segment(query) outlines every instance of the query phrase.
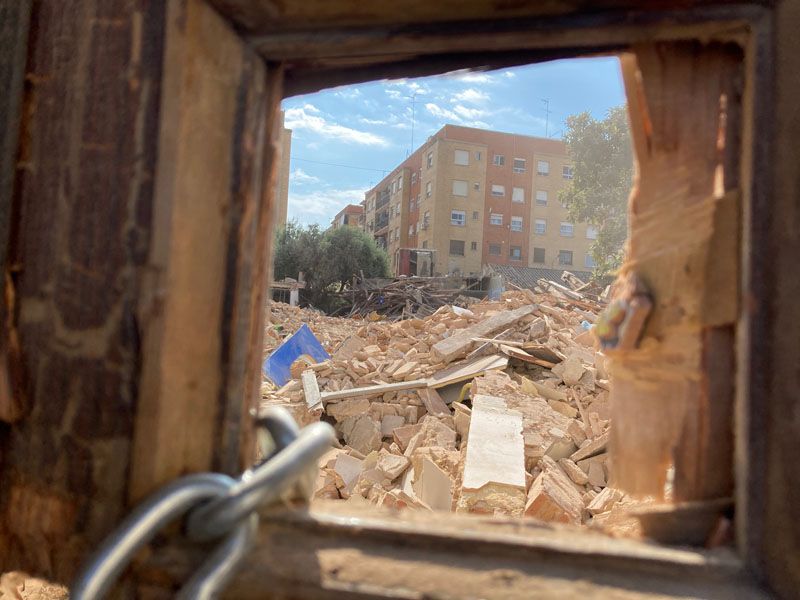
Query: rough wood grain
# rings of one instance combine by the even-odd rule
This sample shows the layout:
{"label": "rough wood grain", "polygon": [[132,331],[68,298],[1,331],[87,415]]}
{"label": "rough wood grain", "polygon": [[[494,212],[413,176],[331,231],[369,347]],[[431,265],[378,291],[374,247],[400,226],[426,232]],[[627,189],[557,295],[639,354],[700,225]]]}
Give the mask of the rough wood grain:
{"label": "rough wood grain", "polygon": [[253,318],[261,328],[261,311],[251,297],[264,286],[263,259],[256,252],[266,234],[263,203],[265,121],[274,108],[267,106],[264,65],[240,40],[225,21],[202,0],[187,0],[171,4],[167,17],[164,100],[162,104],[159,149],[160,165],[154,199],[155,213],[148,284],[138,308],[142,330],[141,404],[136,416],[135,444],[129,493],[134,501],[183,473],[212,469],[231,474],[240,472],[243,454],[241,435],[251,400],[246,400],[245,391],[252,392],[251,349]]}
{"label": "rough wood grain", "polygon": [[[347,598],[464,598],[475,597],[508,600],[598,597],[620,599],[703,597],[708,598],[766,598],[730,552],[714,553],[668,548],[534,524],[516,519],[484,518],[450,515],[445,519],[436,514],[376,512],[375,508],[321,501],[307,511],[273,513],[263,519],[258,542],[226,591],[227,598]],[[181,581],[186,574],[183,550],[177,548],[173,554],[149,565],[146,574],[153,582]]]}
{"label": "rough wood grain", "polygon": [[[710,326],[733,326],[737,316],[738,254],[727,240],[738,232],[738,159],[743,51],[736,44],[660,43],[635,48],[635,56],[625,56],[622,61],[638,170],[629,210],[629,254],[621,273],[634,272],[644,280],[654,296],[654,307],[639,348],[614,356],[612,393],[614,472],[618,487],[634,493],[662,495],[667,466],[674,462],[676,473],[675,499],[687,500],[726,495],[732,484],[730,456],[716,455],[716,448],[730,448],[731,429],[723,416],[731,414],[732,394],[708,381],[729,375],[726,371],[711,373],[717,362],[703,362],[705,333]],[[731,293],[713,314],[708,311],[709,275],[716,269],[715,282]],[[710,487],[704,480],[715,470],[714,476],[727,473],[727,478]],[[710,444],[703,441],[711,431],[728,438]],[[710,430],[709,416],[724,419]],[[726,153],[724,144],[732,144],[733,151]],[[734,218],[716,218],[724,212]],[[725,231],[717,237],[716,226]]]}
{"label": "rough wood grain", "polygon": [[737,415],[737,537],[749,567],[781,597],[792,598],[800,587],[800,523],[797,518],[800,495],[797,459],[800,442],[798,344],[800,337],[800,279],[797,275],[796,257],[800,255],[800,165],[797,148],[800,131],[800,80],[798,76],[800,1],[782,2],[770,17],[759,22],[749,50],[747,100],[753,116],[745,135],[748,150],[744,176],[750,195],[745,207],[743,244],[751,250],[743,254],[744,292],[748,301],[744,306],[744,328],[739,341],[740,365]]}
{"label": "rough wood grain", "polygon": [[23,415],[25,408],[22,397],[13,393],[13,389],[21,387],[21,372],[18,356],[10,357],[19,354],[19,340],[10,317],[13,312],[14,291],[12,287],[6,288],[8,241],[12,216],[15,164],[18,153],[18,139],[28,42],[28,35],[31,13],[31,0],[0,0],[0,89],[5,91],[0,96],[0,270],[0,371],[0,422],[14,422]]}
{"label": "rough wood grain", "polygon": [[16,391],[26,402],[25,418],[0,431],[0,570],[17,567],[63,581],[73,573],[76,564],[123,515],[136,404],[139,393],[139,334],[135,310],[149,246],[161,76],[163,5],[141,0],[75,1],[67,11],[58,0],[35,2],[28,53],[9,258],[16,301],[14,326],[20,338],[19,364],[26,376]]}

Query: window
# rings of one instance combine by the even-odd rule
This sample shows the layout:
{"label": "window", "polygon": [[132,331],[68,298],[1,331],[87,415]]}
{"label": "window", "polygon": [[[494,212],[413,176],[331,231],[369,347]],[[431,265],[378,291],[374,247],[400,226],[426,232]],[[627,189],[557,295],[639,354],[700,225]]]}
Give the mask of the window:
{"label": "window", "polygon": [[474,182],[473,185],[474,190],[479,191],[480,189],[480,183],[478,182]]}
{"label": "window", "polygon": [[523,217],[512,216],[511,219],[511,231],[521,232],[523,228]]}
{"label": "window", "polygon": [[482,158],[482,152],[480,151],[476,151],[475,154],[475,159],[476,161],[480,161]]}
{"label": "window", "polygon": [[403,184],[402,176],[399,176],[397,180],[397,184],[398,190],[402,190],[402,182]]}
{"label": "window", "polygon": [[541,160],[537,162],[537,174],[543,176],[549,175],[549,161],[541,161]]}
{"label": "window", "polygon": [[501,245],[497,243],[490,243],[488,247],[488,251],[489,255],[498,256],[502,255],[501,254],[502,248],[501,250]]}
{"label": "window", "polygon": [[477,251],[477,243],[478,242],[474,241],[472,242],[471,243],[471,250],[473,251]]}
{"label": "window", "polygon": [[409,208],[409,212],[414,212],[415,208],[415,200],[413,199],[410,200]]}
{"label": "window", "polygon": [[525,203],[525,193],[523,188],[515,187],[512,190],[512,202],[519,203]]}
{"label": "window", "polygon": [[411,175],[411,184],[413,185],[417,180],[417,173],[415,170]]}
{"label": "window", "polygon": [[460,226],[464,227],[466,219],[466,215],[465,211],[457,210],[451,210],[451,225]]}
{"label": "window", "polygon": [[462,240],[450,240],[449,245],[449,254],[456,256],[464,256],[465,252],[465,242]]}
{"label": "window", "polygon": [[426,162],[426,166],[429,170],[432,166],[433,162],[433,152],[431,151],[427,153]]}
{"label": "window", "polygon": [[559,201],[560,206],[565,209],[568,209],[569,207],[569,202],[565,200],[560,198]]}
{"label": "window", "polygon": [[510,256],[511,260],[521,260],[521,247],[519,246],[511,246],[510,251]]}
{"label": "window", "polygon": [[526,159],[514,158],[513,163],[513,173],[524,173],[526,170]]}
{"label": "window", "polygon": [[475,220],[479,220],[479,211],[473,211],[472,214],[472,219]]}
{"label": "window", "polygon": [[546,232],[546,220],[542,219],[536,219],[535,222],[534,232],[537,234],[544,235]]}
{"label": "window", "polygon": [[502,225],[503,221],[503,215],[501,214],[492,213],[491,215],[490,213],[490,224],[493,225]]}
{"label": "window", "polygon": [[469,152],[465,150],[455,150],[454,161],[456,165],[467,166],[469,165]]}
{"label": "window", "polygon": [[431,183],[430,181],[426,183],[426,197],[430,197],[432,193],[432,181]]}
{"label": "window", "polygon": [[391,186],[392,193],[396,193],[398,188],[398,183],[399,182],[395,181],[393,182],[392,183],[392,188]]}
{"label": "window", "polygon": [[492,196],[501,197],[505,196],[505,188],[503,185],[499,185],[493,184],[491,188],[491,192]]}
{"label": "window", "polygon": [[425,239],[422,243],[422,247],[423,249],[427,249],[428,245],[428,241],[426,240]]}
{"label": "window", "polygon": [[574,232],[574,228],[573,224],[566,222],[560,222],[560,235],[564,237],[573,237]]}
{"label": "window", "polygon": [[505,162],[505,158],[504,155],[500,155],[496,154],[494,155],[493,164],[496,166],[504,166]]}
{"label": "window", "polygon": [[559,250],[558,261],[559,265],[573,265],[573,252],[566,250]]}
{"label": "window", "polygon": [[408,235],[411,236],[415,235],[414,234],[414,227],[413,225],[409,225],[408,231]]}
{"label": "window", "polygon": [[533,263],[545,263],[545,248],[534,247],[533,252]]}
{"label": "window", "polygon": [[452,194],[455,196],[459,196],[466,197],[468,194],[468,182],[459,180],[453,180],[452,185]]}
{"label": "window", "polygon": [[596,228],[592,226],[587,226],[586,233],[586,238],[594,240],[597,239],[598,232],[597,228]]}
{"label": "window", "polygon": [[569,180],[573,179],[573,167],[571,166],[563,166],[562,169],[562,177]]}
{"label": "window", "polygon": [[584,266],[588,268],[592,268],[596,267],[596,264],[591,254],[586,254],[585,257]]}
{"label": "window", "polygon": [[423,219],[423,228],[426,229],[429,225],[430,212],[429,211],[425,211]]}
{"label": "window", "polygon": [[548,203],[548,192],[543,190],[536,190],[536,204],[540,206],[546,206]]}

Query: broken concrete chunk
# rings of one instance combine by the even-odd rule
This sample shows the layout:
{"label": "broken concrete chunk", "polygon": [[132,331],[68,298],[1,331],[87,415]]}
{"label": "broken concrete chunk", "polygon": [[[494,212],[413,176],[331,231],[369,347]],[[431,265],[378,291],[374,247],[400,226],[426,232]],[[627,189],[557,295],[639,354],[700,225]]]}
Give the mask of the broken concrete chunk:
{"label": "broken concrete chunk", "polygon": [[565,402],[560,401],[551,399],[547,401],[549,406],[558,412],[569,418],[573,419],[578,416],[578,411],[574,408]]}
{"label": "broken concrete chunk", "polygon": [[563,363],[564,368],[561,376],[566,384],[572,386],[576,385],[580,382],[585,370],[579,358],[573,355],[568,357]]}
{"label": "broken concrete chunk", "polygon": [[606,450],[609,438],[609,431],[607,431],[600,436],[592,440],[587,444],[581,446],[570,458],[575,462],[594,456],[603,452]]}
{"label": "broken concrete chunk", "polygon": [[420,424],[414,424],[395,428],[392,433],[394,441],[398,445],[402,452],[405,452],[411,439],[418,433],[423,426]]}
{"label": "broken concrete chunk", "polygon": [[408,468],[410,461],[405,457],[401,455],[394,455],[384,450],[381,450],[377,461],[376,468],[382,472],[386,478],[393,482],[396,479]]}
{"label": "broken concrete chunk", "polygon": [[381,447],[382,437],[380,427],[372,418],[367,415],[356,417],[348,417],[341,425],[341,432],[346,443],[353,448],[361,453],[366,454]]}
{"label": "broken concrete chunk", "polygon": [[577,525],[581,523],[584,505],[581,497],[570,480],[558,469],[545,469],[534,481],[530,488],[524,514],[544,521],[565,523]]}
{"label": "broken concrete chunk", "polygon": [[553,441],[545,452],[545,456],[557,460],[571,456],[575,452],[576,447],[570,436],[567,433],[556,428],[551,428],[548,433],[552,436]]}
{"label": "broken concrete chunk", "polygon": [[577,466],[577,464],[568,458],[563,458],[558,460],[558,464],[575,484],[584,485],[588,483],[589,481],[587,474]]}
{"label": "broken concrete chunk", "polygon": [[369,412],[371,404],[367,398],[358,398],[342,400],[337,402],[328,404],[325,410],[327,414],[338,421],[342,421],[347,417],[364,415]]}
{"label": "broken concrete chunk", "polygon": [[344,491],[348,494],[351,492],[354,485],[357,480],[362,468],[363,461],[343,453],[339,455],[334,466],[334,472],[342,481]]}
{"label": "broken concrete chunk", "polygon": [[405,425],[406,421],[405,417],[398,415],[384,415],[381,421],[381,433],[383,437],[392,437],[394,430]]}
{"label": "broken concrete chunk", "polygon": [[450,511],[452,503],[452,491],[451,487],[452,483],[450,477],[433,462],[427,458],[423,458],[421,465],[421,471],[414,481],[413,486],[416,496],[427,506],[434,510]]}
{"label": "broken concrete chunk", "polygon": [[605,487],[587,506],[587,510],[593,515],[605,512],[611,510],[613,507],[623,496],[622,492],[611,487]]}
{"label": "broken concrete chunk", "polygon": [[459,510],[487,512],[492,513],[497,511],[512,515],[520,515],[524,509],[526,484],[525,479],[525,444],[522,432],[522,414],[508,409],[505,400],[497,397],[478,395],[473,398],[473,407],[470,425]]}

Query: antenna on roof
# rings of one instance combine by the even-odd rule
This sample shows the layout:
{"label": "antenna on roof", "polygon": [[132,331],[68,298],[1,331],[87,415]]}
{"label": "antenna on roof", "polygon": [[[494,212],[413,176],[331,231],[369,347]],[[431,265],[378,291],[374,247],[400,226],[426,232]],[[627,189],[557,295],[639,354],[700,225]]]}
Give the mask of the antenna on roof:
{"label": "antenna on roof", "polygon": [[546,122],[546,128],[545,137],[549,137],[549,115],[551,112],[549,108],[549,99],[541,99],[541,101],[545,104]]}

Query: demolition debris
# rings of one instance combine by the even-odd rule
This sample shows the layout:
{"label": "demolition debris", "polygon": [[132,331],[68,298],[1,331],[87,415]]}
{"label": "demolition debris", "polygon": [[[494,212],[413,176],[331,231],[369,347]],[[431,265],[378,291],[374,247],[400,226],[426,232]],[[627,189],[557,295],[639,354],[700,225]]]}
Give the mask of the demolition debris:
{"label": "demolition debris", "polygon": [[591,327],[604,307],[596,297],[573,290],[582,283],[565,280],[565,286],[548,284],[546,294],[523,290],[504,293],[499,300],[473,302],[466,308],[444,303],[423,319],[415,316],[398,320],[326,317],[313,311],[274,304],[267,354],[279,348],[281,336],[307,323],[331,358],[316,363],[301,355],[291,366],[291,379],[281,387],[265,382],[262,392],[263,406],[280,404],[290,410],[301,425],[323,418],[334,425],[343,447],[330,450],[320,461],[314,497],[407,510],[437,510],[523,517],[575,525],[628,526],[621,514],[628,500],[609,484],[609,379],[603,354],[597,351]]}

